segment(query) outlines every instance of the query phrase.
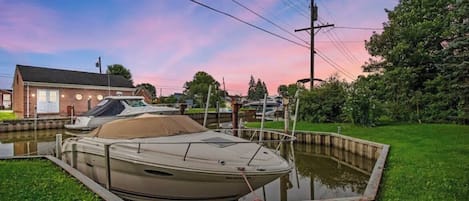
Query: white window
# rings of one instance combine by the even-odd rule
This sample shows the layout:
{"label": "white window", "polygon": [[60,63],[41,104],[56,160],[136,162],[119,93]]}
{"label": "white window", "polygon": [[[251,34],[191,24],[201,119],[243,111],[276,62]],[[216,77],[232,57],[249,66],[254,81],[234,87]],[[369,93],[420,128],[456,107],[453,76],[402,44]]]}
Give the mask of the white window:
{"label": "white window", "polygon": [[11,95],[9,94],[3,94],[3,103],[2,103],[5,108],[11,108]]}
{"label": "white window", "polygon": [[38,89],[37,92],[37,113],[59,113],[59,91],[57,90],[43,89]]}

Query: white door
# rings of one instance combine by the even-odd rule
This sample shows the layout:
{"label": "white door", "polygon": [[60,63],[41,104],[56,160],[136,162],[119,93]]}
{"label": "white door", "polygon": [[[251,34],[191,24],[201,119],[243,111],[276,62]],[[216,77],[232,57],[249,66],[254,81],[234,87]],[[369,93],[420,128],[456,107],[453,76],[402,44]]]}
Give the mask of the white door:
{"label": "white door", "polygon": [[2,97],[3,101],[3,106],[6,108],[11,108],[11,94],[3,94],[3,99]]}
{"label": "white door", "polygon": [[38,89],[37,92],[37,113],[59,113],[59,92],[58,90]]}

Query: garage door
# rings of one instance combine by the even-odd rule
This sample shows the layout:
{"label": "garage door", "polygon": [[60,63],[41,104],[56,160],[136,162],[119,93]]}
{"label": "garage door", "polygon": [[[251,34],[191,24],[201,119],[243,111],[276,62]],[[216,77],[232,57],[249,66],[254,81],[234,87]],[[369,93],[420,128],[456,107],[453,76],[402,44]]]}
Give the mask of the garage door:
{"label": "garage door", "polygon": [[38,89],[37,92],[37,113],[59,113],[59,91],[57,90],[43,89]]}

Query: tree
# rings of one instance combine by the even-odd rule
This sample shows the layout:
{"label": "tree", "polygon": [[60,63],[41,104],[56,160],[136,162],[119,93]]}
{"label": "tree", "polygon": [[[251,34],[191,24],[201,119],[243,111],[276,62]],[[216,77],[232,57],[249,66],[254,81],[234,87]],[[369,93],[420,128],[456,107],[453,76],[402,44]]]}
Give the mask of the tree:
{"label": "tree", "polygon": [[185,87],[184,93],[187,97],[192,98],[196,104],[204,107],[206,103],[209,86],[210,84],[212,87],[210,97],[210,106],[215,107],[217,101],[220,101],[220,94],[219,89],[220,85],[218,81],[215,80],[212,76],[205,72],[199,70],[194,76],[192,81],[189,81],[184,84],[184,89]]}
{"label": "tree", "polygon": [[120,75],[127,79],[128,80],[133,84],[132,75],[129,69],[125,68],[123,65],[119,64],[115,64],[111,65],[108,65],[107,73],[109,74],[116,75]]}
{"label": "tree", "polygon": [[308,90],[301,92],[300,98],[299,120],[302,120],[312,122],[342,122],[345,120],[344,105],[345,105],[348,83],[343,80],[340,80],[337,75],[333,75],[309,92]]}
{"label": "tree", "polygon": [[256,83],[254,77],[251,75],[248,88],[248,99],[250,100],[254,100],[256,88]]}
{"label": "tree", "polygon": [[380,103],[373,94],[372,88],[375,85],[369,82],[374,82],[373,76],[366,77],[360,76],[357,80],[352,83],[348,90],[344,109],[349,119],[353,124],[365,126],[374,126],[382,113],[382,108]]}
{"label": "tree", "polygon": [[256,80],[258,81],[256,83],[255,80],[253,76],[251,74],[251,78],[249,83],[248,94],[248,99],[251,100],[259,100],[264,98],[264,94],[268,94],[267,88],[265,82],[264,82],[260,79]]}
{"label": "tree", "polygon": [[151,97],[153,100],[156,99],[156,90],[154,86],[152,84],[148,83],[143,83],[136,85],[137,88],[141,88],[140,87],[145,89],[150,93]]}
{"label": "tree", "polygon": [[384,82],[381,89],[385,94],[378,96],[389,110],[391,118],[395,120],[406,120],[417,121],[422,117],[426,121],[450,121],[451,117],[462,118],[467,115],[464,108],[468,108],[467,99],[464,94],[468,94],[468,61],[467,63],[469,37],[467,37],[469,21],[467,15],[468,1],[449,1],[445,0],[423,1],[410,1],[400,1],[393,11],[385,10],[388,14],[389,21],[384,24],[384,31],[380,33],[374,33],[365,44],[368,51],[375,58],[368,61],[364,66],[364,71],[377,73]]}
{"label": "tree", "polygon": [[287,97],[288,95],[288,87],[285,85],[281,85],[277,88],[277,92],[280,96],[284,97]]}

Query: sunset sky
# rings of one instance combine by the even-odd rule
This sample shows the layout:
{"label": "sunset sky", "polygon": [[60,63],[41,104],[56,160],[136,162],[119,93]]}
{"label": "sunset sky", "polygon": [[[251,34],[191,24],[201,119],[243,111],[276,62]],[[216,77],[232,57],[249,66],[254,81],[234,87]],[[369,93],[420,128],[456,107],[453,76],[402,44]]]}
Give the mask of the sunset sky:
{"label": "sunset sky", "polygon": [[[135,84],[147,82],[162,90],[164,95],[183,91],[184,82],[191,80],[196,71],[204,71],[210,74],[221,83],[224,77],[227,91],[231,94],[246,95],[250,76],[261,79],[267,84],[270,94],[276,94],[276,90],[279,85],[293,83],[300,79],[309,77],[309,49],[276,37],[194,3],[188,0],[98,0],[62,0],[32,1],[0,0],[0,88],[11,88],[15,65],[19,64],[93,72],[99,72],[94,63],[100,55],[104,67],[111,64],[122,64],[131,70]],[[343,78],[350,81],[362,72],[361,66],[369,57],[364,47],[364,40],[368,40],[374,30],[339,28],[348,27],[381,28],[387,17],[384,8],[392,9],[398,4],[398,0],[316,0],[319,11],[319,20],[315,24],[332,23],[338,28],[325,28],[318,32],[315,41],[315,48],[319,50],[322,56],[333,60],[336,69],[324,61],[318,54],[315,58],[316,72],[314,77],[324,79],[336,72]],[[294,30],[310,26],[309,12],[309,0],[218,0],[197,0],[203,3],[303,45],[310,40],[306,32],[294,32]],[[297,38],[285,32],[235,3],[240,3],[294,34]],[[336,68],[343,68],[347,73],[338,72]]]}

